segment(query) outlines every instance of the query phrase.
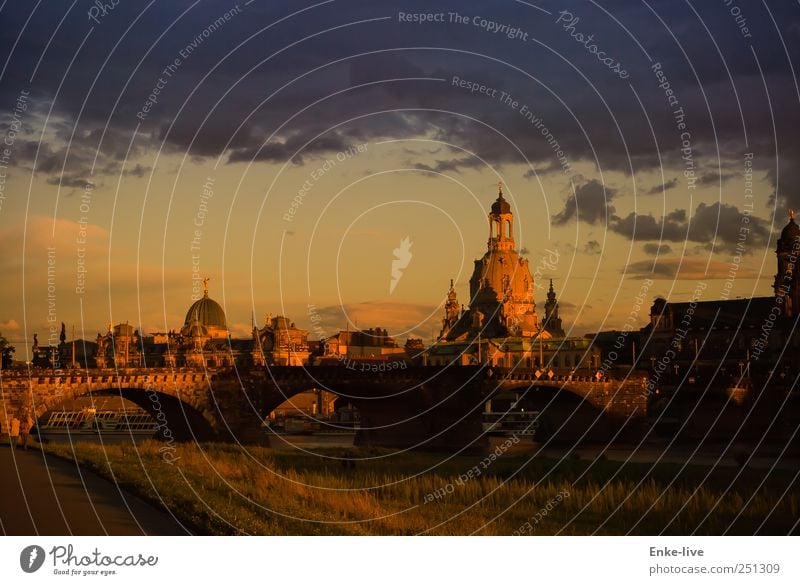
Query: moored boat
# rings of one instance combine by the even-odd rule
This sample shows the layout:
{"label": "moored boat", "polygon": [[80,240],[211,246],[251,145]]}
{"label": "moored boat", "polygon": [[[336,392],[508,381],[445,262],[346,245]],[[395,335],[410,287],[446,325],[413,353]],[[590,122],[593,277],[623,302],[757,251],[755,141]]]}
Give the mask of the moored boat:
{"label": "moored boat", "polygon": [[39,422],[31,432],[37,436],[39,441],[44,443],[85,441],[110,443],[127,442],[156,438],[157,422],[143,409],[107,410],[99,410],[95,408],[85,408],[78,410],[51,411],[45,423]]}

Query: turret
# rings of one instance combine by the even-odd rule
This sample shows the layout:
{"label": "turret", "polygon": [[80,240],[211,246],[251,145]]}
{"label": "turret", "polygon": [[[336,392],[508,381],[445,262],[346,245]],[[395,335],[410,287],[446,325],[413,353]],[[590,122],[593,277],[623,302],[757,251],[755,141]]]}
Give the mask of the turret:
{"label": "turret", "polygon": [[498,199],[492,204],[490,213],[488,217],[490,234],[489,233],[488,247],[490,251],[495,250],[511,250],[515,248],[513,233],[513,216],[510,205],[503,197],[502,182],[498,184]]}
{"label": "turret", "polygon": [[789,221],[782,231],[777,243],[776,253],[777,259],[777,270],[773,286],[776,302],[783,305],[783,315],[789,317],[796,317],[800,310],[800,271],[798,271],[797,263],[800,258],[800,227],[794,220],[795,211],[789,210]]}

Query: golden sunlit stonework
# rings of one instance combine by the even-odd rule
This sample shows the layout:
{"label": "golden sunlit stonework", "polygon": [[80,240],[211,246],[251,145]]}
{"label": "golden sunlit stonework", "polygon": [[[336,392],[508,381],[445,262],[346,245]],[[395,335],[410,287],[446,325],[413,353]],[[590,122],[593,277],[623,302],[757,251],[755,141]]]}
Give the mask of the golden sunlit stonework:
{"label": "golden sunlit stonework", "polygon": [[473,273],[470,279],[470,309],[460,312],[454,288],[449,291],[444,322],[440,337],[448,341],[461,341],[481,335],[485,337],[531,336],[540,334],[541,330],[538,320],[534,298],[534,280],[527,260],[519,255],[513,235],[513,216],[510,205],[504,198],[501,185],[497,199],[492,205],[488,217],[489,229],[488,250],[481,259],[475,260]]}
{"label": "golden sunlit stonework", "polygon": [[445,312],[438,340],[428,351],[428,361],[431,365],[491,363],[509,367],[524,367],[595,368],[599,362],[599,350],[593,349],[589,338],[566,338],[558,313],[558,304],[551,280],[545,307],[545,322],[539,323],[534,296],[535,284],[528,260],[519,254],[514,237],[514,216],[500,184],[497,198],[491,207],[488,216],[489,235],[486,252],[482,258],[475,260],[473,273],[470,279],[470,300],[468,308],[461,305],[452,280],[445,301]]}

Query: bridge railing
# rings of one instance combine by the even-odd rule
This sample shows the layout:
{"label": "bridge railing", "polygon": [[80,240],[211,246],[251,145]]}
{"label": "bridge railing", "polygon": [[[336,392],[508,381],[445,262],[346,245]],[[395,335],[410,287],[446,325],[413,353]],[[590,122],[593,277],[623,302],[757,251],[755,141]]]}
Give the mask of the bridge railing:
{"label": "bridge railing", "polygon": [[597,376],[597,370],[585,369],[578,370],[564,369],[538,370],[538,376],[536,369],[504,368],[492,367],[492,377],[496,379],[500,378],[505,380],[526,381],[551,382],[608,382],[615,379],[606,375]]}
{"label": "bridge railing", "polygon": [[157,369],[151,368],[145,369],[128,369],[124,370],[102,369],[80,370],[52,370],[36,369],[31,371],[15,369],[8,369],[0,371],[0,383],[13,385],[21,383],[43,385],[54,383],[59,384],[79,384],[86,383],[103,384],[126,383],[143,383],[163,381],[202,381],[218,372],[211,369],[179,368],[172,369],[164,368]]}

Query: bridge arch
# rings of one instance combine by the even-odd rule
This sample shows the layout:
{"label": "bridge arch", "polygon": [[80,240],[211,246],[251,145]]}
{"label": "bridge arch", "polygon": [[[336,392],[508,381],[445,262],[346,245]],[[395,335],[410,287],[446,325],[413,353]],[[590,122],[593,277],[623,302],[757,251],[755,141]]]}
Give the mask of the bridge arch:
{"label": "bridge arch", "polygon": [[608,414],[605,409],[574,388],[567,386],[547,385],[534,382],[504,384],[490,396],[485,409],[490,408],[493,413],[501,412],[530,413],[536,413],[536,430],[532,440],[539,442],[573,442],[581,440],[588,442],[608,440],[612,429]]}
{"label": "bridge arch", "polygon": [[87,388],[83,392],[77,391],[46,398],[35,405],[36,419],[52,411],[61,409],[65,403],[77,399],[91,397],[119,397],[132,403],[146,412],[155,420],[157,428],[156,438],[167,441],[206,441],[216,439],[216,434],[212,425],[198,408],[169,393],[148,388]]}

